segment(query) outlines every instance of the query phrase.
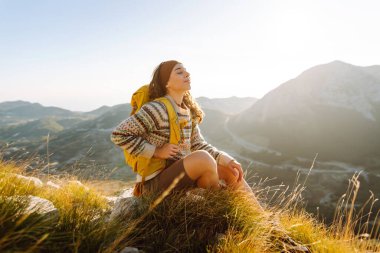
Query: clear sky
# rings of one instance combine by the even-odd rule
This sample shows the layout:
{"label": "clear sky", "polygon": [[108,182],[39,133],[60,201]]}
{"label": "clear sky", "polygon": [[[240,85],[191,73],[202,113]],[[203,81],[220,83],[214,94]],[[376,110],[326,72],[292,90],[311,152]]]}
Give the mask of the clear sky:
{"label": "clear sky", "polygon": [[251,96],[258,98],[312,66],[338,60],[361,66],[380,64],[380,14],[380,1],[358,0],[313,0],[249,0],[245,1],[215,0],[150,0],[105,0],[101,1],[91,0],[0,0],[0,102],[19,100],[38,102],[46,106],[56,106],[77,111],[89,111],[104,105],[113,105],[129,102],[132,92],[141,85],[149,82],[154,68],[162,61],[174,59],[182,62],[191,75],[193,96],[222,97],[236,96],[241,97]]}

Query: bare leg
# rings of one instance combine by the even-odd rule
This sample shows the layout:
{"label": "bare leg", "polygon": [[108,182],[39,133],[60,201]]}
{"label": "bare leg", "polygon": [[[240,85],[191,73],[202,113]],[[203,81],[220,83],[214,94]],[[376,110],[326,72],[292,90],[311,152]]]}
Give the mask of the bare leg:
{"label": "bare leg", "polygon": [[239,190],[247,192],[251,197],[253,202],[260,210],[260,211],[264,211],[264,210],[258,201],[256,197],[251,188],[245,180],[244,178],[239,182],[237,181],[238,177],[234,175],[232,171],[228,168],[224,166],[220,165],[217,166],[217,167],[219,179],[224,180],[228,186],[229,186],[236,190]]}
{"label": "bare leg", "polygon": [[217,167],[215,159],[206,151],[199,150],[192,153],[184,158],[184,167],[187,174],[191,179],[196,181],[198,187],[203,188],[212,188],[216,189],[219,188],[219,179],[217,171]]}

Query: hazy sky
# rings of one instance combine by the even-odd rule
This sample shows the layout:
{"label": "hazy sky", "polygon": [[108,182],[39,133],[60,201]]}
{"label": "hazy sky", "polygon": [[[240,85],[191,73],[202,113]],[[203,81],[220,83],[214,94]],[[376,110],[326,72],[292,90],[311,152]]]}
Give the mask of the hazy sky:
{"label": "hazy sky", "polygon": [[280,0],[242,1],[220,0],[178,0],[174,1],[150,0],[106,0],[102,1],[90,0],[0,0],[0,102],[6,101],[23,100],[80,111],[90,111],[102,105],[112,105],[129,102],[132,92],[142,85],[149,82],[154,68],[162,61],[174,59],[182,62],[191,75],[193,96],[222,97],[237,96],[241,97],[250,96],[260,98],[271,90],[312,66],[338,60],[361,66],[380,64],[380,35],[379,31],[380,17],[380,1],[359,0],[355,1],[321,0]]}

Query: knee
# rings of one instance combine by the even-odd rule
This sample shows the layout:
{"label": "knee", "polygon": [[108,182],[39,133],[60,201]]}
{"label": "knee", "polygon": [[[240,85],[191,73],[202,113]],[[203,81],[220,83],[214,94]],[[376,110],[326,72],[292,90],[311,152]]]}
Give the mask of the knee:
{"label": "knee", "polygon": [[193,179],[197,179],[203,175],[207,174],[213,176],[217,175],[217,167],[215,159],[211,156],[208,152],[199,150],[201,151],[196,151],[185,157],[184,162],[184,167],[187,174]]}
{"label": "knee", "polygon": [[198,162],[199,162],[199,166],[203,167],[211,172],[217,172],[217,165],[215,160],[207,151],[201,150],[199,150],[192,153],[195,157]]}

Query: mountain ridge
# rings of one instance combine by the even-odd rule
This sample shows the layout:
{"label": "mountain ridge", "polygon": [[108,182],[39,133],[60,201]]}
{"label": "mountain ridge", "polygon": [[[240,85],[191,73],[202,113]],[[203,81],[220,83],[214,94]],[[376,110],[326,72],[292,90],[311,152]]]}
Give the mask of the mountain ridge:
{"label": "mountain ridge", "polygon": [[349,157],[353,154],[343,150],[350,149],[359,152],[355,157],[365,156],[366,157],[375,155],[373,151],[380,148],[380,144],[370,136],[378,136],[380,131],[380,80],[372,74],[368,74],[364,67],[359,67],[339,61],[334,61],[329,63],[315,66],[303,72],[295,78],[289,80],[267,94],[252,106],[240,114],[236,115],[231,121],[231,126],[236,129],[238,133],[252,141],[256,139],[255,135],[264,138],[269,146],[280,151],[287,150],[292,150],[292,152],[310,156],[314,153],[323,153],[322,158],[331,159],[335,156],[340,158]]}

